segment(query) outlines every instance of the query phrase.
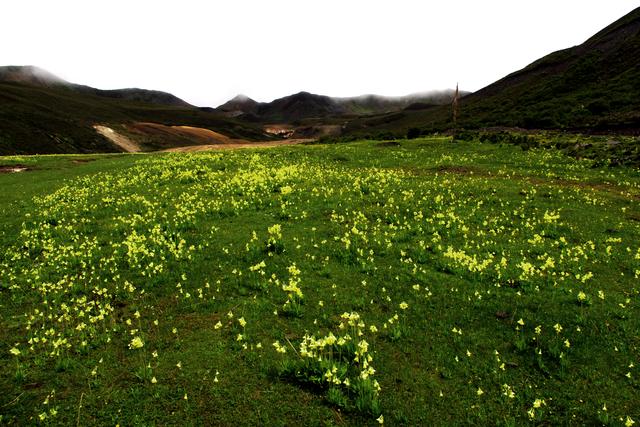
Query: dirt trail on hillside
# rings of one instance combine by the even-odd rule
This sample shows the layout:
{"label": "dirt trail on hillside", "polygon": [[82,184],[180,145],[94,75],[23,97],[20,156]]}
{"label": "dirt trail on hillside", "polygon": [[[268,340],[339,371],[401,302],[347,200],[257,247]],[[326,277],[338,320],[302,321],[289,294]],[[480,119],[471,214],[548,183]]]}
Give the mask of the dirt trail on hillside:
{"label": "dirt trail on hillside", "polygon": [[182,146],[239,143],[250,142],[242,139],[234,139],[215,131],[205,128],[190,126],[170,126],[157,123],[147,122],[137,122],[124,125],[134,139],[137,135],[144,139],[161,140],[177,147]]}
{"label": "dirt trail on hillside", "polygon": [[216,140],[216,143],[222,144],[233,143],[244,143],[249,141],[241,140],[235,140],[231,138],[219,133],[208,129],[196,127],[188,126],[172,126],[172,128],[182,131],[185,134],[193,136],[200,139],[209,139]]}
{"label": "dirt trail on hillside", "polygon": [[162,151],[167,152],[195,152],[211,150],[229,149],[262,148],[270,148],[275,147],[301,144],[307,142],[314,141],[314,139],[293,139],[278,141],[256,142],[234,142],[239,140],[229,139],[230,143],[220,144],[215,144],[180,147],[172,148]]}
{"label": "dirt trail on hillside", "polygon": [[100,134],[108,139],[126,152],[132,153],[141,151],[140,147],[134,142],[125,136],[118,133],[112,129],[108,127],[99,125],[93,125],[94,129]]}

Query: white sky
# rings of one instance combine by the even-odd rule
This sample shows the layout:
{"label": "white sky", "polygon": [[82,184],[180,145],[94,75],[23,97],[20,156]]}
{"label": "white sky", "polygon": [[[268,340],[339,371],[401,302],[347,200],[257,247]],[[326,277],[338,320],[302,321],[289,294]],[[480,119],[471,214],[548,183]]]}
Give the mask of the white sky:
{"label": "white sky", "polygon": [[199,106],[217,106],[240,92],[260,101],[267,101],[303,90],[331,96],[351,96],[370,93],[393,95],[454,87],[459,80],[461,89],[475,91],[553,51],[578,44],[638,6],[633,0],[415,0],[225,0],[219,1],[79,0],[5,0],[0,9],[0,65],[37,65],[67,80],[104,89],[135,87],[167,91]]}

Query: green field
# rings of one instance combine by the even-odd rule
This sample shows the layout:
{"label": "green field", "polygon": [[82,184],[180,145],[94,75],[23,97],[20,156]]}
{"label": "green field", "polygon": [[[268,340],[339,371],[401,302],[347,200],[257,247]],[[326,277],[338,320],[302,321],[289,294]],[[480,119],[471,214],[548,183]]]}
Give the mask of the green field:
{"label": "green field", "polygon": [[640,420],[640,170],[624,167],[604,167],[592,160],[576,160],[555,150],[468,141],[454,143],[446,137],[384,142],[373,141],[189,154],[3,157],[0,166],[20,164],[31,170],[0,176],[0,424],[107,425],[354,425],[523,425],[629,425]]}

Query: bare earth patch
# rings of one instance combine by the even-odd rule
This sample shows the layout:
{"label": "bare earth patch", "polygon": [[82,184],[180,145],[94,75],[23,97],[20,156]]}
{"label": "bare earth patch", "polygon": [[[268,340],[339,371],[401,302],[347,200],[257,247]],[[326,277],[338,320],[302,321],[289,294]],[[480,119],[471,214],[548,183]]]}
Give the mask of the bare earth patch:
{"label": "bare earth patch", "polygon": [[97,132],[105,137],[126,152],[141,152],[140,147],[134,142],[125,136],[118,133],[111,128],[105,126],[97,125],[92,126]]}
{"label": "bare earth patch", "polygon": [[209,129],[190,126],[169,126],[157,123],[145,122],[137,122],[126,125],[128,131],[135,135],[139,135],[144,138],[145,137],[158,138],[176,143],[176,145],[185,146],[184,142],[192,141],[191,145],[227,144],[233,142],[248,142],[248,141],[237,139],[233,139],[227,136]]}
{"label": "bare earth patch", "polygon": [[3,166],[0,166],[0,173],[16,173],[23,172],[29,170],[29,168],[23,165],[7,165]]}

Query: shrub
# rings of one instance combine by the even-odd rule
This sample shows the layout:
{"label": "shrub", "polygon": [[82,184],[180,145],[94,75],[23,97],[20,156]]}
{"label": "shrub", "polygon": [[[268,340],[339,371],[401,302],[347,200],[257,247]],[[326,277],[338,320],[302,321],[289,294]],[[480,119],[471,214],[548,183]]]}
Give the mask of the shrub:
{"label": "shrub", "polygon": [[407,139],[413,139],[418,138],[422,134],[420,129],[415,127],[411,127],[413,128],[409,128],[407,132]]}

